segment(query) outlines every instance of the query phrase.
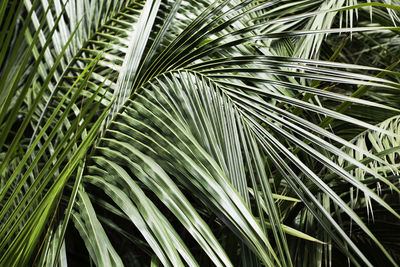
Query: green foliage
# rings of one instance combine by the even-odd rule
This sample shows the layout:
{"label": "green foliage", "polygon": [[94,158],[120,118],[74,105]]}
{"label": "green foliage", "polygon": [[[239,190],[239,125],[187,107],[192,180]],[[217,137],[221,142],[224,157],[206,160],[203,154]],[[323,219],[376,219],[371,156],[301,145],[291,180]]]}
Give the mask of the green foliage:
{"label": "green foliage", "polygon": [[148,266],[357,266],[398,265],[400,261],[399,218],[400,85],[398,31],[400,4],[398,0],[373,2],[368,1],[262,0],[152,0],[91,0],[11,0],[0,2],[0,237],[0,266]]}

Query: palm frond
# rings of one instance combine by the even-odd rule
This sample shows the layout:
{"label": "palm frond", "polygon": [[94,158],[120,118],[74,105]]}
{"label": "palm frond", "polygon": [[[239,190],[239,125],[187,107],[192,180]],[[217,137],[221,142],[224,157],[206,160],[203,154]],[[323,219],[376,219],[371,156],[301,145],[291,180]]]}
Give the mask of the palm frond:
{"label": "palm frond", "polygon": [[[399,114],[398,24],[400,7],[398,1],[297,1],[205,0],[107,1],[14,0],[0,2],[0,39],[3,45],[0,51],[0,265],[66,265],[78,254],[83,263],[105,266],[139,265],[164,266],[330,266],[349,261],[356,266],[374,266],[378,260],[396,266],[399,257],[397,236],[388,234],[400,217],[396,199],[400,191],[398,184]],[[72,252],[75,245],[83,251]]]}

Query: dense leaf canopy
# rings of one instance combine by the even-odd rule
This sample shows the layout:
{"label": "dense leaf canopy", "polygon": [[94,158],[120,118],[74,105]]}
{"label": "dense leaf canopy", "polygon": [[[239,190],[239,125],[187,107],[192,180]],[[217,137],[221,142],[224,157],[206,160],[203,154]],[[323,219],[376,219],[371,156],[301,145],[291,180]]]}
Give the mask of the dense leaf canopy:
{"label": "dense leaf canopy", "polygon": [[9,0],[0,3],[0,266],[368,266],[398,266],[400,259],[399,155],[400,151],[400,26],[400,0],[365,1],[349,0],[48,0]]}

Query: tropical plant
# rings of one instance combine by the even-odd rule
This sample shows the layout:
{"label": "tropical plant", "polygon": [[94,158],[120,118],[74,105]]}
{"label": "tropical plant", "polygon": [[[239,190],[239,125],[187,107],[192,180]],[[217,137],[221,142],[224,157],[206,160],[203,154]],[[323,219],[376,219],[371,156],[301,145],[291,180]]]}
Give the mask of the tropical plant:
{"label": "tropical plant", "polygon": [[123,266],[371,266],[398,265],[400,258],[399,152],[400,148],[400,92],[399,0],[364,1],[350,0],[107,0],[5,0],[0,3],[0,266]]}

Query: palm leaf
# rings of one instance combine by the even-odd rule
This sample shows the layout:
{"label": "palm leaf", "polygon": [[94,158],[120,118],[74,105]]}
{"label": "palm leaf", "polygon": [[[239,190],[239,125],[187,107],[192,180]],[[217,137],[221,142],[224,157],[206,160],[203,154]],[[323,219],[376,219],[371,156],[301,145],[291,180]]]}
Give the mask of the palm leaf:
{"label": "palm leaf", "polygon": [[[391,199],[400,192],[396,178],[398,166],[398,112],[399,78],[396,41],[399,6],[397,2],[361,3],[354,1],[206,1],[74,1],[27,1],[2,1],[0,5],[1,37],[4,45],[0,50],[0,252],[0,265],[66,265],[72,259],[71,246],[78,245],[89,253],[79,252],[90,263],[100,266],[142,265],[191,266],[261,266],[331,266],[338,253],[357,266],[376,264],[369,248],[373,248],[378,257],[396,266],[397,253],[392,243],[397,241],[379,228],[391,224],[368,224],[368,217],[375,209],[397,222],[400,216]],[[369,116],[368,110],[379,111],[379,116]],[[354,51],[354,37],[362,50]],[[81,236],[70,243],[68,236]],[[343,41],[337,34],[351,36]]]}

